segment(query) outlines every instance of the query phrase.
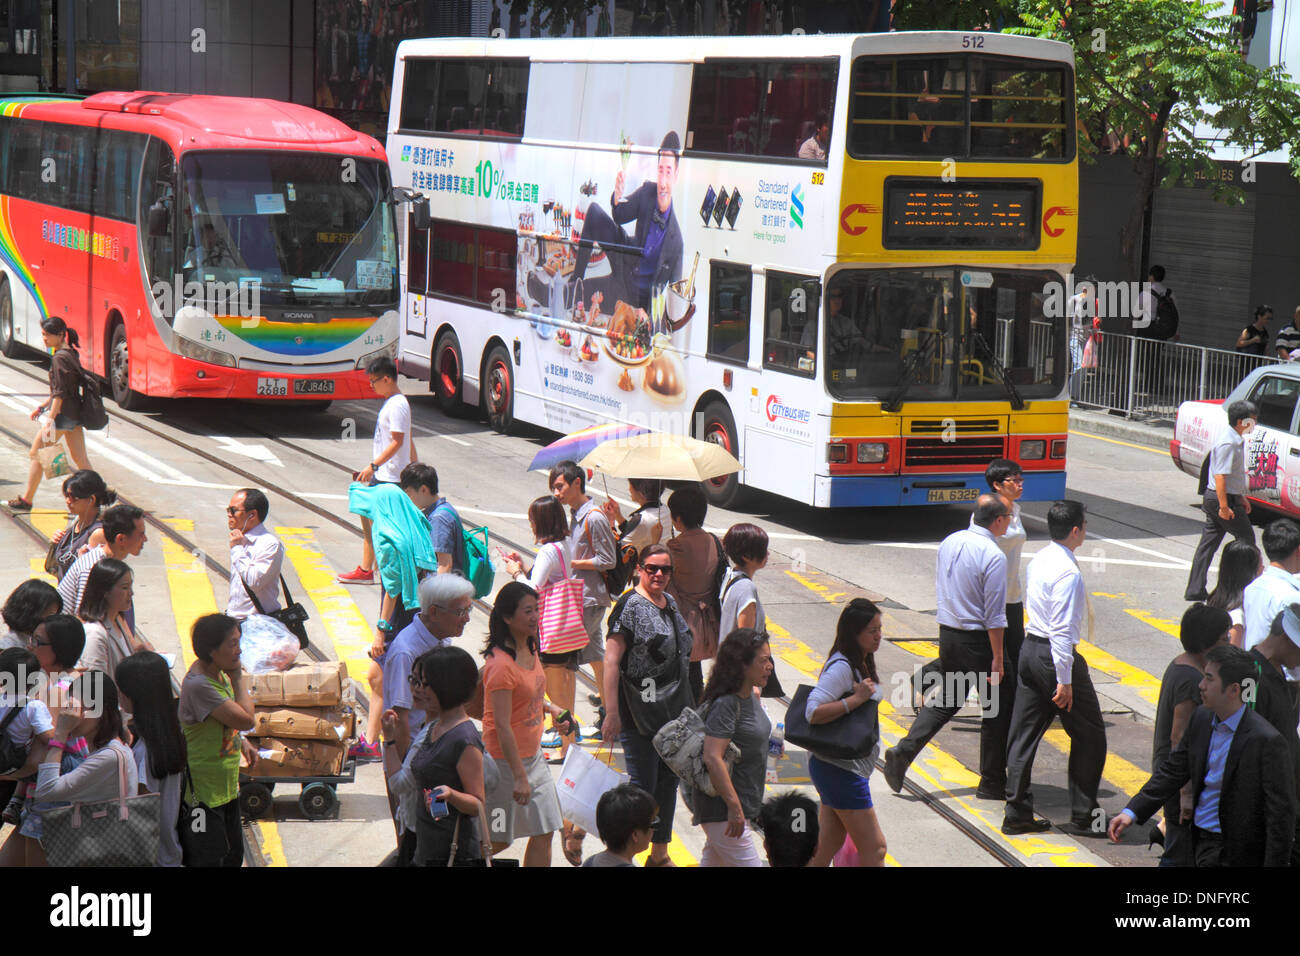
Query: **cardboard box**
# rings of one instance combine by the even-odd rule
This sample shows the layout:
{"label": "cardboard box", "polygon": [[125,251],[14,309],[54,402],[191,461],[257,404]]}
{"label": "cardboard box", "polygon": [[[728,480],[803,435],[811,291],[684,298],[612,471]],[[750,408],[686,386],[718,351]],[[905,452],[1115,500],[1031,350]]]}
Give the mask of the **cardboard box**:
{"label": "cardboard box", "polygon": [[347,673],[346,664],[340,660],[295,665],[287,670],[251,675],[244,675],[241,679],[248,688],[255,705],[266,707],[333,707],[341,704]]}
{"label": "cardboard box", "polygon": [[350,706],[295,708],[255,707],[255,726],[250,732],[253,736],[321,740],[340,742],[353,738],[355,731],[355,714]]}
{"label": "cardboard box", "polygon": [[257,764],[247,774],[252,777],[301,776],[333,776],[341,774],[348,747],[346,743],[336,743],[328,741],[271,738],[267,737],[253,740],[259,751]]}

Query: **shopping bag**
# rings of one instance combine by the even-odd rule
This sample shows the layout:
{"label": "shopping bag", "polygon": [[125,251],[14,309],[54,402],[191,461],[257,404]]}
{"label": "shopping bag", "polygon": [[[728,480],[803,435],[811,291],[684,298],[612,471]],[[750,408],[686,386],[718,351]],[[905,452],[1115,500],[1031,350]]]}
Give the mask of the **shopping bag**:
{"label": "shopping bag", "polygon": [[542,653],[557,654],[572,652],[586,647],[589,641],[583,618],[583,585],[581,579],[571,575],[564,558],[563,549],[558,547],[561,563],[562,578],[540,588],[539,597],[539,648]]}
{"label": "shopping bag", "polygon": [[860,864],[857,848],[851,836],[846,835],[843,844],[833,857],[833,866],[838,867],[856,867]]}
{"label": "shopping bag", "polygon": [[579,746],[570,746],[560,773],[557,789],[563,817],[590,833],[597,833],[596,808],[600,797],[610,789],[629,782],[630,778]]}
{"label": "shopping bag", "polygon": [[42,445],[38,450],[38,459],[43,469],[45,478],[50,479],[70,474],[74,470],[65,444],[62,438],[52,444]]}
{"label": "shopping bag", "polygon": [[118,762],[119,798],[97,803],[79,803],[44,811],[41,843],[51,867],[68,867],[153,866],[156,862],[160,844],[161,798],[158,794],[134,795],[128,793],[127,757],[121,752],[116,752]]}

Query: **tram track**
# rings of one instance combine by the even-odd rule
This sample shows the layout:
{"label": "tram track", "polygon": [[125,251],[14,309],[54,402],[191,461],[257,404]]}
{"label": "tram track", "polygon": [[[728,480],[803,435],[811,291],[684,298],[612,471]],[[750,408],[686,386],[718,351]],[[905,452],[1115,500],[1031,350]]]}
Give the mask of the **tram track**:
{"label": "tram track", "polygon": [[[364,536],[357,523],[346,519],[288,489],[268,474],[253,472],[179,438],[136,413],[126,412],[106,402],[105,408],[111,418],[133,426],[156,438],[240,477],[252,485],[266,490],[343,529],[358,538]],[[909,779],[905,779],[903,789],[1003,865],[1009,867],[1027,866],[1023,858],[928,791]],[[147,523],[191,554],[202,555],[205,566],[224,580],[230,580],[230,570],[183,534],[145,510]],[[231,423],[296,454],[350,475],[352,470],[341,463],[240,419],[232,419]],[[268,865],[251,821],[244,820],[243,831],[247,858],[259,866]],[[10,359],[0,359],[0,364],[43,384],[46,378],[35,373],[28,364]],[[49,542],[29,521],[23,521],[20,515],[9,512],[10,518],[46,548]],[[22,448],[28,448],[31,440],[1,425],[0,433]],[[368,714],[369,700],[360,682],[353,679],[354,689],[360,710]],[[593,692],[602,693],[592,675],[582,668],[578,673],[579,681]],[[494,534],[494,540],[526,554],[531,547]],[[313,660],[322,661],[331,658],[310,641],[305,651]],[[476,598],[473,605],[488,616],[492,613],[492,604]],[[776,700],[787,710],[791,704],[787,695]],[[883,771],[883,760],[878,758],[875,766]],[[189,434],[202,435],[201,431],[185,430]],[[132,503],[119,494],[118,501]],[[472,526],[462,518],[462,525]],[[191,423],[203,425],[189,417]]]}

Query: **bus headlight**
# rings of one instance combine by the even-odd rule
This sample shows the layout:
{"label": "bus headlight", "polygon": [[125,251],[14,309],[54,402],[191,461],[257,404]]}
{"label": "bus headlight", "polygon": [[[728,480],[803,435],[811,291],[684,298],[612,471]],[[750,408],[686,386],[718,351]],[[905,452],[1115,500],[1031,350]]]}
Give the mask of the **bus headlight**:
{"label": "bus headlight", "polygon": [[210,348],[180,335],[175,335],[173,339],[173,345],[177,354],[190,359],[210,364],[235,368],[236,362],[233,356],[225,352]]}
{"label": "bus headlight", "polygon": [[365,370],[369,363],[378,357],[385,356],[396,362],[397,354],[397,342],[395,338],[394,340],[384,347],[380,349],[361,356],[356,363],[357,370]]}
{"label": "bus headlight", "polygon": [[884,443],[873,442],[860,442],[857,446],[857,463],[884,463],[887,459],[888,446]]}
{"label": "bus headlight", "polygon": [[1024,460],[1040,460],[1044,458],[1046,453],[1046,441],[1041,439],[1029,440],[1020,442],[1020,457]]}

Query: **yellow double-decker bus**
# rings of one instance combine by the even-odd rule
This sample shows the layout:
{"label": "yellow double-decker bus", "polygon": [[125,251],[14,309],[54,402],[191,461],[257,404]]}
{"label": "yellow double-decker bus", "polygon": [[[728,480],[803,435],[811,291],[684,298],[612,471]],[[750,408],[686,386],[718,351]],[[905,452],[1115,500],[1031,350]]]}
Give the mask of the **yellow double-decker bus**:
{"label": "yellow double-decker bus", "polygon": [[424,380],[448,410],[477,406],[500,429],[520,419],[565,432],[605,421],[696,434],[736,452],[744,470],[708,488],[715,503],[731,505],[747,486],[821,507],[925,504],[973,499],[988,461],[1005,456],[1023,465],[1028,499],[1059,498],[1065,487],[1067,345],[1063,303],[1075,254],[1078,194],[1072,50],[1060,43],[989,33],[896,33],[858,36],[560,40],[413,40],[398,48],[387,146],[393,181],[417,199],[402,224],[402,370]]}

